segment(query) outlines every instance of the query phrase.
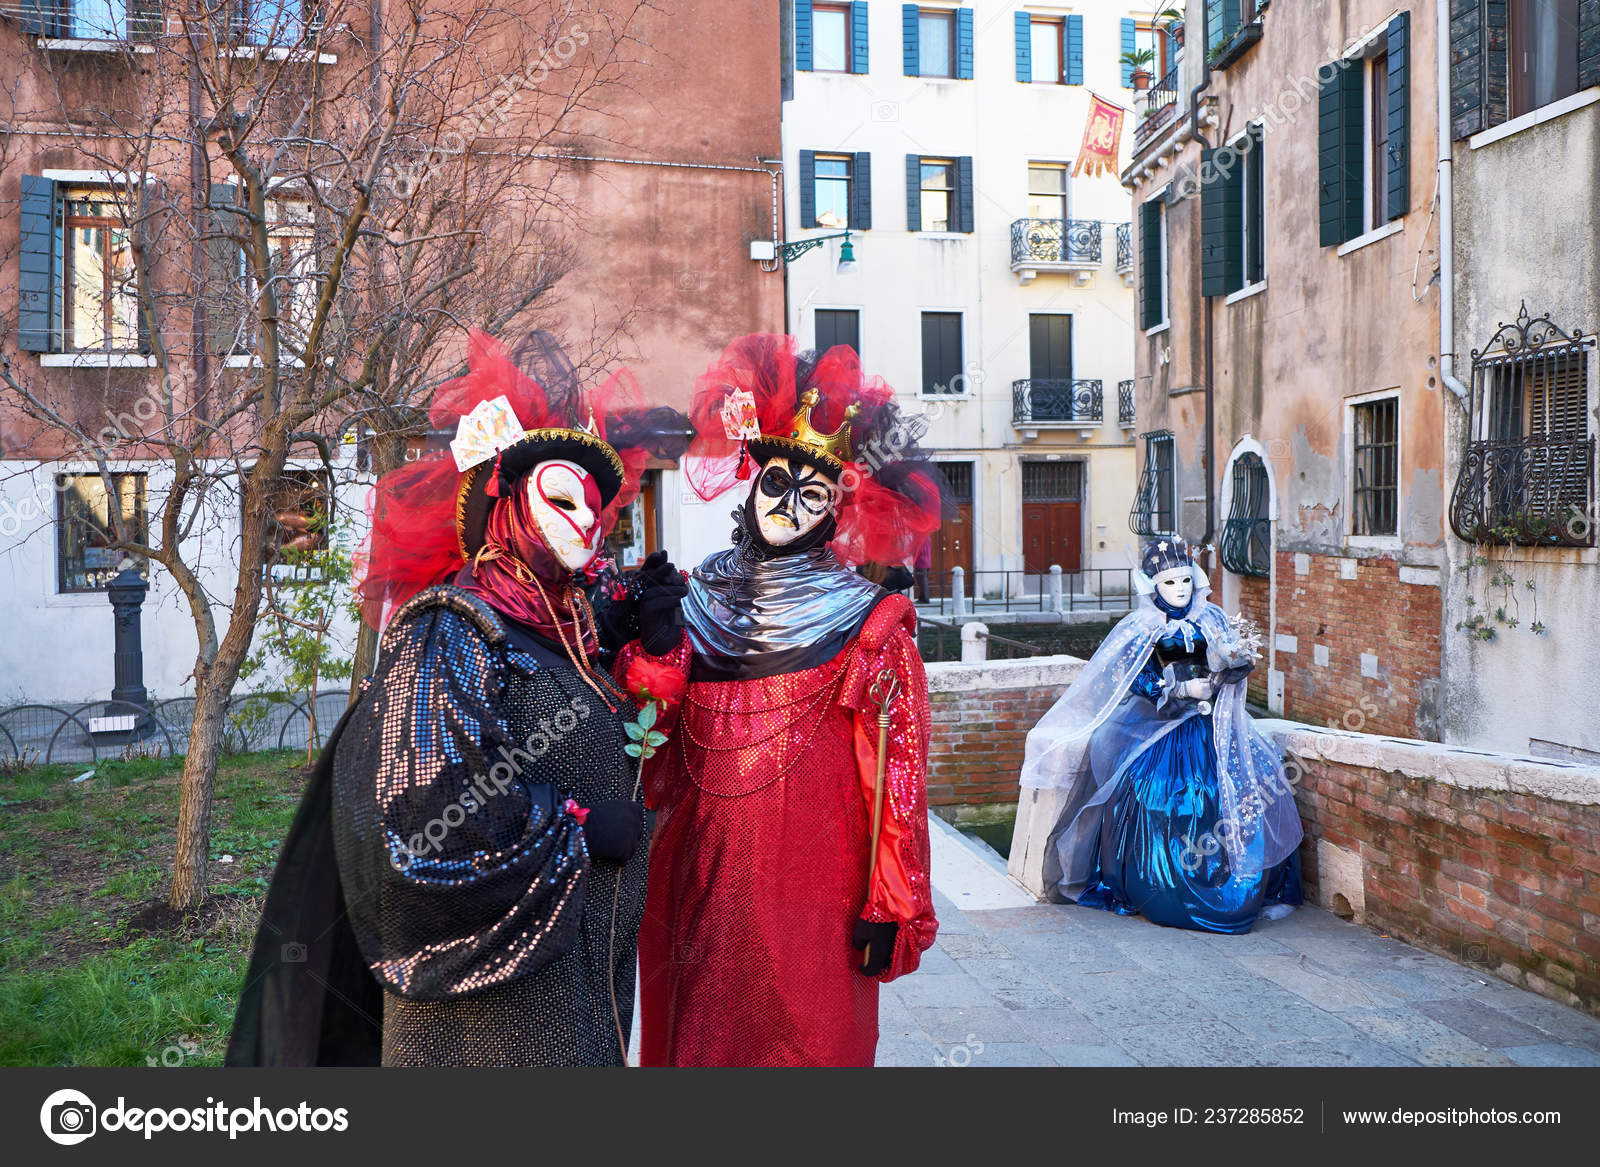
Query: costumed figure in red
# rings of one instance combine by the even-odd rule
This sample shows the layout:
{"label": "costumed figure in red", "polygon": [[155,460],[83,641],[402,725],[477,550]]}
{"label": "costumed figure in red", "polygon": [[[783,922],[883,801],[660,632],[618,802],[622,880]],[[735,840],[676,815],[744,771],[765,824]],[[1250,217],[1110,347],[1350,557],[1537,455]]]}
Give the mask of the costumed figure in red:
{"label": "costumed figure in red", "polygon": [[618,668],[667,663],[669,652],[691,650],[688,691],[660,724],[671,736],[645,770],[646,797],[658,814],[640,948],[643,1065],[689,1066],[866,1066],[875,1060],[879,984],[914,971],[938,929],[931,902],[925,781],[930,727],[926,681],[915,638],[916,614],[907,597],[887,593],[850,569],[862,563],[900,564],[941,521],[938,473],[915,450],[917,428],[900,420],[890,387],[864,374],[848,347],[797,355],[792,337],[753,334],[734,341],[698,382],[692,410],[696,436],[684,468],[693,488],[706,500],[748,480],[731,549],[712,555],[689,576],[681,642],[666,634],[629,645]]}
{"label": "costumed figure in red", "polygon": [[654,718],[612,679],[600,659],[679,601],[682,577],[660,556],[632,575],[598,618],[589,600],[605,532],[634,494],[649,449],[647,409],[605,420],[626,375],[589,394],[549,334],[535,333],[509,352],[490,336],[471,333],[468,373],[439,387],[429,416],[440,446],[380,480],[374,494],[371,543],[361,566],[365,617],[383,632],[377,666],[326,745],[287,839],[269,893],[227,1055],[229,1065],[621,1065],[634,1002],[635,939],[644,904],[648,833],[632,742]]}

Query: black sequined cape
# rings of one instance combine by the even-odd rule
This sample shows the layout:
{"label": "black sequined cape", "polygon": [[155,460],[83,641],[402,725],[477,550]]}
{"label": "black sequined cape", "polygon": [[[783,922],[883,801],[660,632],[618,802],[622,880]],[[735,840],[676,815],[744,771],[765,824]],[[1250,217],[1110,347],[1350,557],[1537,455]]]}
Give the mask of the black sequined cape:
{"label": "black sequined cape", "polygon": [[644,901],[647,843],[623,866],[588,860],[579,827],[563,805],[634,796],[635,774],[622,748],[632,705],[611,711],[565,659],[467,593],[445,586],[420,594],[399,612],[386,631],[378,671],[330,739],[308,785],[269,892],[227,1056],[229,1065],[617,1065],[625,1059],[616,1033],[628,1034],[633,1008],[636,935]]}

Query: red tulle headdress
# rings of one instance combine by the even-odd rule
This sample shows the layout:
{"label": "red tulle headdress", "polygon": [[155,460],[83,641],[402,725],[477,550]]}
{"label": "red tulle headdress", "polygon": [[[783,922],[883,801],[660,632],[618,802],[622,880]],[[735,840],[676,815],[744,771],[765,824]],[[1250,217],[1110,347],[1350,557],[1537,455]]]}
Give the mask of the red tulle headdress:
{"label": "red tulle headdress", "polygon": [[827,472],[840,486],[834,551],[847,564],[898,564],[913,557],[922,542],[938,529],[945,509],[942,477],[918,446],[925,423],[900,413],[893,389],[880,378],[865,374],[854,349],[839,345],[824,353],[798,352],[794,337],[754,333],[733,341],[698,380],[690,412],[695,434],[684,465],[686,478],[701,499],[709,501],[751,475],[751,462],[786,455],[803,459]]}
{"label": "red tulle headdress", "polygon": [[[642,472],[662,429],[640,420],[666,412],[668,436],[675,413],[641,409],[637,383],[626,369],[596,389],[586,392],[566,356],[550,334],[537,331],[511,350],[484,332],[472,328],[468,336],[467,373],[440,386],[430,404],[430,446],[418,459],[381,477],[368,502],[372,528],[356,562],[364,620],[379,629],[389,613],[424,588],[452,580],[482,544],[484,528],[495,508],[508,504],[516,480],[536,463],[554,458],[572,459],[595,474],[603,492],[602,530],[608,533],[638,492]],[[503,396],[525,432],[524,440],[462,474],[447,446],[461,420],[479,405]],[[607,442],[608,424],[629,442],[620,449]]]}

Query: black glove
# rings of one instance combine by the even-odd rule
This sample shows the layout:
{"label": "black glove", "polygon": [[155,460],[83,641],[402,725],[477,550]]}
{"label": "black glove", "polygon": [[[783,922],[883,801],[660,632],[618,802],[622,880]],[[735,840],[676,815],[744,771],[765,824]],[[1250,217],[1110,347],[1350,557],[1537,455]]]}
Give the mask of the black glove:
{"label": "black glove", "polygon": [[653,656],[665,655],[678,645],[682,631],[681,603],[687,592],[687,585],[683,577],[667,557],[665,551],[658,551],[649,555],[637,573],[644,587],[638,603],[639,638],[644,651]]}
{"label": "black glove", "polygon": [[868,954],[864,965],[858,966],[860,972],[868,976],[877,976],[889,967],[893,954],[899,926],[894,922],[874,922],[859,918],[854,927],[852,946],[857,951],[865,950]]}
{"label": "black glove", "polygon": [[643,815],[641,805],[629,799],[616,799],[597,802],[589,810],[582,827],[589,854],[592,859],[621,864],[626,863],[638,845],[643,830]]}

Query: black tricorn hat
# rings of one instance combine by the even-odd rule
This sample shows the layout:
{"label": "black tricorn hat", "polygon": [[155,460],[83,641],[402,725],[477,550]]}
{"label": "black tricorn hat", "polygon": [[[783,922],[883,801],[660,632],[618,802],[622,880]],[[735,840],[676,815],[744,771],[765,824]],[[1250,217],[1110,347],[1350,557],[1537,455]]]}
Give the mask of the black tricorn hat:
{"label": "black tricorn hat", "polygon": [[[524,437],[496,457],[462,473],[457,499],[456,524],[463,557],[470,562],[483,545],[485,529],[494,501],[516,489],[522,477],[540,463],[556,459],[571,460],[594,476],[604,505],[609,504],[621,488],[625,475],[624,464],[616,450],[596,434],[580,429],[549,427],[525,431]],[[493,479],[497,491],[491,496],[488,487]]]}

